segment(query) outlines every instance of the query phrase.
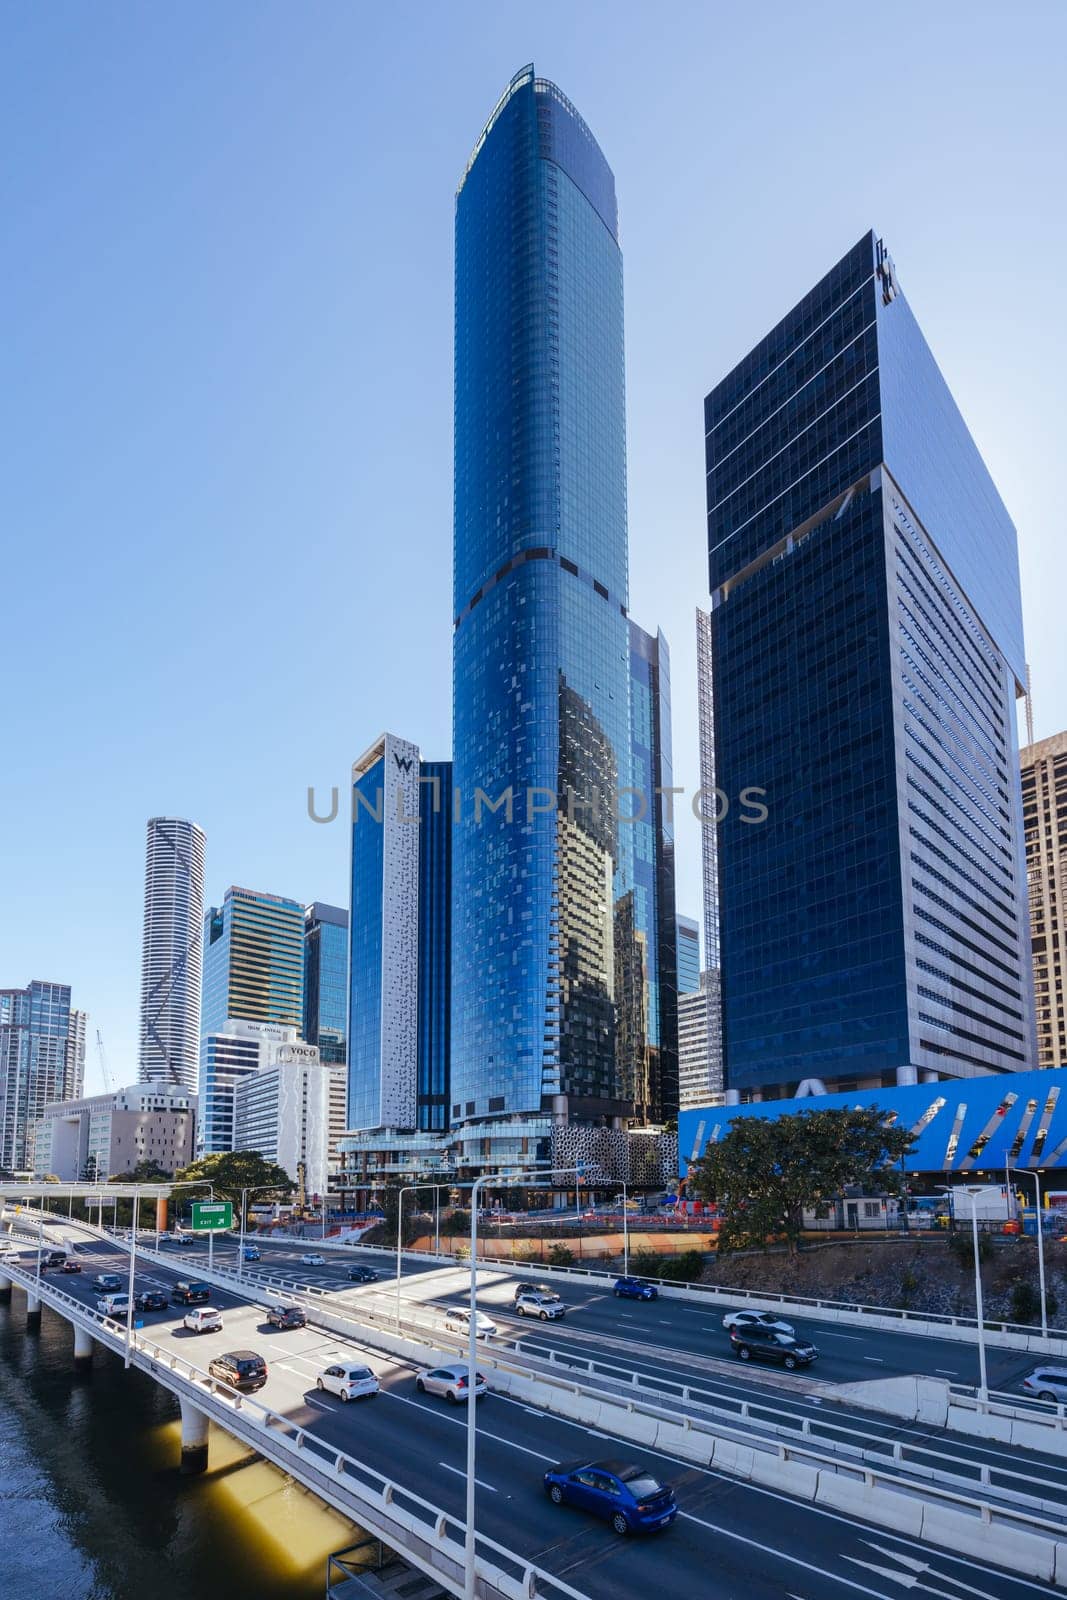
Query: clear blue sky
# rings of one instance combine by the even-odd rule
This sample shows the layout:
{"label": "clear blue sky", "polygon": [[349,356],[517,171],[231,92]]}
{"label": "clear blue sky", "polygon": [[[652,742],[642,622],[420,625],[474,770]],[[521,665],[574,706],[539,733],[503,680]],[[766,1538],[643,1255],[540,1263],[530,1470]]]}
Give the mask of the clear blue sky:
{"label": "clear blue sky", "polygon": [[[668,633],[674,662],[676,781],[696,786],[693,607],[705,602],[702,395],[870,225],[886,236],[906,292],[1019,527],[1038,736],[1067,727],[1061,426],[1067,227],[1062,197],[1067,9],[1059,4],[831,4],[433,3],[17,4],[2,7],[5,258],[2,513],[4,533],[1,984],[66,980],[104,1035],[115,1081],[135,1077],[145,819],[152,813],[191,815],[207,830],[209,901],[231,884],[346,903],[346,830],[305,819],[306,786],[344,786],[351,761],[383,726],[417,740],[430,758],[450,753],[452,195],[470,149],[507,78],[530,59],[578,104],[617,174],[626,267],[632,613]],[[681,910],[699,915],[698,837],[693,822],[681,828]]]}

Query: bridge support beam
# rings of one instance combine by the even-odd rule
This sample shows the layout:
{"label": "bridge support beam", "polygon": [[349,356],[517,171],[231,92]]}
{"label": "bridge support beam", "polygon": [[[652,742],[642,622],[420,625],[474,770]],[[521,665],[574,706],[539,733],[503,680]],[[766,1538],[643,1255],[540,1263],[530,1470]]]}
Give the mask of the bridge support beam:
{"label": "bridge support beam", "polygon": [[205,1413],[183,1397],[180,1401],[181,1421],[181,1472],[186,1475],[198,1474],[206,1470],[208,1463],[208,1442],[209,1420]]}
{"label": "bridge support beam", "polygon": [[73,1363],[75,1372],[86,1372],[91,1371],[94,1342],[90,1332],[78,1324],[73,1324],[74,1348]]}
{"label": "bridge support beam", "polygon": [[28,1328],[39,1328],[41,1321],[41,1304],[39,1295],[31,1291],[27,1291],[26,1322]]}

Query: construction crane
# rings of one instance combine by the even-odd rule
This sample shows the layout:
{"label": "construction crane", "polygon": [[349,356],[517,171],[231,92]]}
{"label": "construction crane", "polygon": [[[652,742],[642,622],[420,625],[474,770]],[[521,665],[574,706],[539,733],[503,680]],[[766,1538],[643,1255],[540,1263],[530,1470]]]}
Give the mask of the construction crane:
{"label": "construction crane", "polygon": [[112,1091],[111,1081],[104,1044],[101,1033],[97,1028],[96,1033],[96,1045],[101,1074],[103,1079],[105,1090],[109,1095]]}

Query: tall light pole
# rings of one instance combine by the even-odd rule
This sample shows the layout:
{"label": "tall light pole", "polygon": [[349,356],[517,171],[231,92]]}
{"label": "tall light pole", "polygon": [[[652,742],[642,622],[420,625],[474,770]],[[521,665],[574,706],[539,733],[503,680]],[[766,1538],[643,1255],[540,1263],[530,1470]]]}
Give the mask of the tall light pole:
{"label": "tall light pole", "polygon": [[1040,1176],[1039,1172],[1021,1171],[1016,1167],[1014,1176],[1019,1177],[1033,1178],[1035,1185],[1035,1197],[1040,1299],[1042,1337],[1047,1339],[1048,1335],[1044,1246],[1044,1228],[1041,1204]]}
{"label": "tall light pole", "polygon": [[624,1260],[623,1275],[629,1277],[629,1242],[628,1219],[628,1193],[626,1180],[622,1180],[623,1206],[623,1226]]}
{"label": "tall light pole", "polygon": [[[977,1213],[977,1195],[982,1192],[982,1186],[963,1187],[963,1192],[967,1194],[971,1205],[977,1324],[980,1379],[979,1390],[979,1404],[985,1404],[988,1400],[988,1392],[983,1301],[979,1249],[979,1235]],[[942,1190],[952,1196],[961,1186],[957,1185]]]}
{"label": "tall light pole", "polygon": [[[466,1463],[464,1600],[475,1600],[475,1562],[476,1556],[475,1501],[477,1348],[477,1232],[479,1191],[483,1185],[521,1181],[532,1174],[528,1171],[489,1173],[475,1179],[471,1187],[470,1269],[469,1302]],[[552,1175],[580,1177],[585,1170],[584,1165],[571,1169],[550,1168]]]}
{"label": "tall light pole", "polygon": [[246,1222],[246,1215],[247,1197],[257,1192],[271,1192],[277,1190],[278,1185],[265,1185],[261,1186],[245,1186],[240,1189],[241,1201],[239,1235],[238,1279],[242,1279],[245,1254]]}
{"label": "tall light pole", "polygon": [[395,1298],[395,1318],[397,1330],[400,1326],[401,1290],[402,1248],[402,1205],[404,1193],[414,1192],[425,1185],[416,1184],[401,1187],[398,1197],[396,1285]]}
{"label": "tall light pole", "polygon": [[129,1368],[131,1361],[135,1283],[135,1271],[139,1200],[139,1193],[133,1196],[132,1209],[131,1245],[129,1266],[126,1346],[124,1358],[124,1367]]}

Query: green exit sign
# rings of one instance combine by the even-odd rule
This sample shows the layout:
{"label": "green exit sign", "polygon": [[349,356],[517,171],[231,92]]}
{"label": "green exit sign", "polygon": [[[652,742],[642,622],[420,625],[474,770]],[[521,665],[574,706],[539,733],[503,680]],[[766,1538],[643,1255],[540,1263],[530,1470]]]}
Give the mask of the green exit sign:
{"label": "green exit sign", "polygon": [[191,1230],[196,1231],[205,1231],[210,1232],[231,1230],[233,1223],[233,1207],[231,1202],[209,1202],[193,1202],[191,1206]]}

